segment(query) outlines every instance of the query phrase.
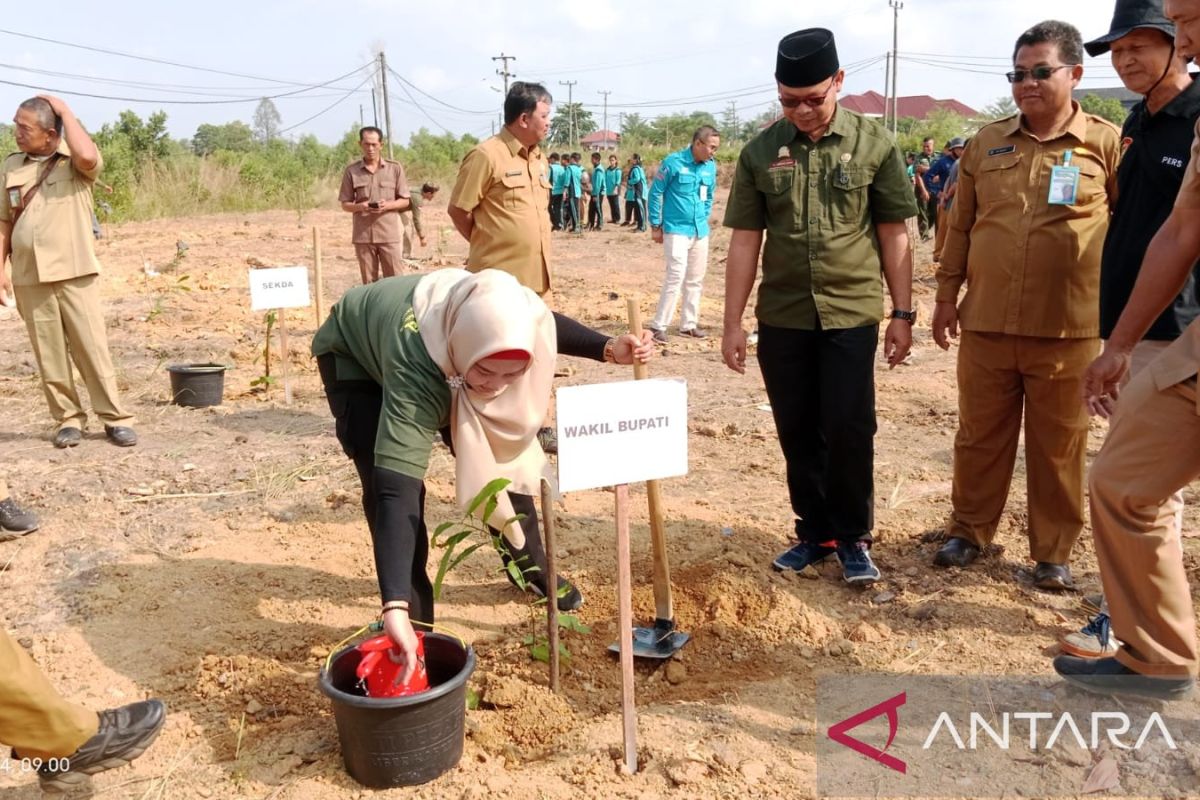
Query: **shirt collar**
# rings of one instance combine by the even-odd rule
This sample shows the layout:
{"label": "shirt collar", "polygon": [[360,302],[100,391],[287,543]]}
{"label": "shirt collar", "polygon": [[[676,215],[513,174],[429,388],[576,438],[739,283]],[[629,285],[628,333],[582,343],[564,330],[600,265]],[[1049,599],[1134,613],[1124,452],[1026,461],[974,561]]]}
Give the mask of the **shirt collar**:
{"label": "shirt collar", "polygon": [[[1072,99],[1072,115],[1068,120],[1066,127],[1057,133],[1053,138],[1059,138],[1065,135],[1070,135],[1082,143],[1086,141],[1087,131],[1087,114],[1083,112],[1078,102]],[[1018,113],[1009,119],[1005,132],[1005,136],[1013,136],[1023,130],[1024,114]]]}
{"label": "shirt collar", "polygon": [[1192,82],[1181,92],[1164,106],[1159,112],[1189,120],[1195,119],[1200,113],[1200,81],[1193,76]]}
{"label": "shirt collar", "polygon": [[540,152],[538,144],[528,148],[522,144],[508,128],[504,126],[498,135],[500,139],[510,151],[511,155],[516,156],[520,155],[524,153],[526,158],[530,160],[535,159]]}
{"label": "shirt collar", "polygon": [[[852,133],[853,124],[849,113],[838,105],[828,127],[821,138],[833,135],[844,137]],[[781,117],[781,121],[786,123],[784,130],[788,131],[783,137],[779,144],[790,144],[803,136],[805,141],[814,144],[820,140],[812,141],[807,135],[802,133],[792,122],[785,117]]]}

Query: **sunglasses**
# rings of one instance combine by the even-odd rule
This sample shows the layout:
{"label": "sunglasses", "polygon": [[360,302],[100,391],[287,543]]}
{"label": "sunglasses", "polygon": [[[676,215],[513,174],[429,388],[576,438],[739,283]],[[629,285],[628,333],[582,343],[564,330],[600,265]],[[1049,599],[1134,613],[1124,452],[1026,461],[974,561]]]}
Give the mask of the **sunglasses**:
{"label": "sunglasses", "polygon": [[1012,84],[1018,84],[1030,77],[1037,81],[1044,81],[1049,79],[1056,71],[1077,66],[1073,64],[1053,66],[1040,65],[1028,70],[1023,69],[1019,69],[1006,73],[1005,77]]}
{"label": "sunglasses", "polygon": [[834,87],[832,82],[824,93],[818,97],[813,97],[799,98],[779,96],[780,105],[784,108],[791,109],[795,109],[802,105],[808,106],[810,108],[820,108],[825,102],[828,96]]}

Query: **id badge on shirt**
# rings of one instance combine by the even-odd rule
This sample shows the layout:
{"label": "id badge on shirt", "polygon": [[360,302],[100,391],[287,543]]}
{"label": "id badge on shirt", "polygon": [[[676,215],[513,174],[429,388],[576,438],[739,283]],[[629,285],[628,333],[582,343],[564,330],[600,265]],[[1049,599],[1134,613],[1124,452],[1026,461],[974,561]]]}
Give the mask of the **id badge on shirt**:
{"label": "id badge on shirt", "polygon": [[21,187],[10,187],[8,190],[8,199],[10,208],[15,209],[21,208],[22,202]]}
{"label": "id badge on shirt", "polygon": [[1052,205],[1073,205],[1076,201],[1080,180],[1080,168],[1070,166],[1072,152],[1068,150],[1064,155],[1063,165],[1053,167],[1051,173],[1048,196],[1048,203]]}
{"label": "id badge on shirt", "polygon": [[708,198],[708,186],[705,184],[701,184],[699,188],[699,198],[701,202],[706,202]]}

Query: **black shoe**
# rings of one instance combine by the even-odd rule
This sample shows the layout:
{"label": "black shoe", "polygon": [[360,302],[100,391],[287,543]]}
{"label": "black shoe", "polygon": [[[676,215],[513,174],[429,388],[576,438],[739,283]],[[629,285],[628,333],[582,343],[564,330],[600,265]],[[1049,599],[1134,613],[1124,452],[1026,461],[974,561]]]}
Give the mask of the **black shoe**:
{"label": "black shoe", "polygon": [[977,545],[961,537],[951,537],[940,547],[936,554],[933,562],[935,566],[944,567],[955,567],[964,568],[970,565],[980,554],[981,550]]}
{"label": "black shoe", "polygon": [[1068,566],[1064,564],[1054,564],[1046,562],[1038,562],[1035,567],[1033,578],[1034,584],[1037,588],[1053,590],[1064,590],[1074,588],[1073,580]]}
{"label": "black shoe", "polygon": [[123,426],[109,426],[105,425],[105,432],[106,436],[110,442],[117,446],[124,447],[136,446],[138,439],[136,432],[132,428]]}
{"label": "black shoe", "polygon": [[12,497],[0,501],[0,541],[6,541],[36,531],[39,526],[37,517],[32,513],[18,507]]}
{"label": "black shoe", "polygon": [[[165,706],[160,700],[152,699],[100,712],[99,728],[97,733],[69,757],[51,760],[39,768],[38,775],[42,790],[47,793],[60,793],[68,791],[87,781],[89,776],[111,769],[127,765],[143,753],[156,738],[165,720]],[[50,764],[54,764],[62,769],[51,769]]]}
{"label": "black shoe", "polygon": [[63,427],[54,436],[53,443],[56,448],[63,449],[78,446],[82,439],[82,434],[79,428],[73,427]]}
{"label": "black shoe", "polygon": [[1053,660],[1054,669],[1067,682],[1088,691],[1102,694],[1129,695],[1164,700],[1175,700],[1185,698],[1194,688],[1194,680],[1189,677],[1164,677],[1144,675],[1136,672],[1122,664],[1113,657],[1089,659],[1063,654]]}
{"label": "black shoe", "polygon": [[654,329],[650,329],[652,332],[652,337],[653,341],[661,344],[665,344],[669,341],[668,336],[665,330]]}

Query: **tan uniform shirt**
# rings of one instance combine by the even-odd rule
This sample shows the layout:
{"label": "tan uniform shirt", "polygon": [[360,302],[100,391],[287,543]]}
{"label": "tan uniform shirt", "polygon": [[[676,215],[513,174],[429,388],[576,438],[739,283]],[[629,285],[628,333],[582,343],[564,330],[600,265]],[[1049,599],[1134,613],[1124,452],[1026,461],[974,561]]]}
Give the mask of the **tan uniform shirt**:
{"label": "tan uniform shirt", "polygon": [[[410,197],[403,166],[397,162],[383,158],[374,172],[368,170],[361,159],[346,168],[339,193],[339,203],[383,202]],[[353,213],[352,243],[359,244],[400,242],[402,238],[399,212],[392,211],[383,213],[359,212]]]}
{"label": "tan uniform shirt", "polygon": [[[1164,390],[1197,374],[1200,369],[1200,318],[1190,324],[1177,341],[1149,366],[1158,390]],[[1196,122],[1196,137],[1193,141],[1189,163],[1175,203],[1177,207],[1189,209],[1200,209],[1200,120]],[[1200,414],[1200,392],[1197,401],[1197,413]]]}
{"label": "tan uniform shirt", "polygon": [[463,160],[449,204],[472,214],[474,223],[468,258],[468,269],[475,272],[485,268],[497,268],[512,274],[525,286],[542,295],[551,288],[550,253],[550,221],[548,211],[550,182],[548,165],[539,147],[526,148],[506,129],[472,149]]}
{"label": "tan uniform shirt", "polygon": [[[1024,128],[1020,114],[985,126],[972,140],[960,161],[959,181],[937,277],[937,301],[956,302],[963,282],[968,286],[959,308],[959,320],[965,330],[1056,338],[1087,338],[1099,335],[1099,270],[1111,206],[1115,204],[1121,135],[1117,127],[1100,117],[1083,112],[1078,106],[1063,132],[1045,141],[1038,141]],[[1070,165],[1080,169],[1076,202],[1069,206],[1048,204],[1052,167],[1062,165],[1065,151],[1073,151]]]}
{"label": "tan uniform shirt", "polygon": [[[102,161],[98,159],[96,166],[84,174],[71,161],[69,147],[64,139],[57,150],[63,156],[42,183],[37,193],[22,213],[11,235],[12,280],[15,287],[62,281],[99,273],[99,263],[95,255],[92,229],[93,185],[102,168]],[[47,162],[35,160],[24,153],[14,153],[6,158],[0,168],[0,176],[5,190],[0,195],[0,220],[12,222],[11,190],[19,191],[22,197],[37,178]]]}

